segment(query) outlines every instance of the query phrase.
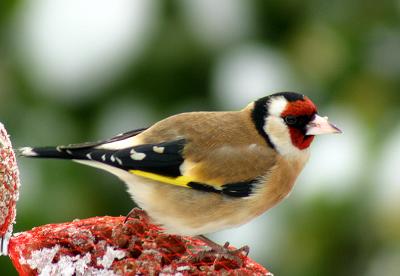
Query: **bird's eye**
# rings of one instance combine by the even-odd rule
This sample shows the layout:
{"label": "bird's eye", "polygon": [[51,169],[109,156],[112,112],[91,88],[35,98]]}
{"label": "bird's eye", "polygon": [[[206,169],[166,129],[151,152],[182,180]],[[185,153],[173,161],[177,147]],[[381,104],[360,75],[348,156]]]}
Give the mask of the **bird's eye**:
{"label": "bird's eye", "polygon": [[293,116],[288,116],[284,117],[284,122],[285,120],[286,124],[291,125],[293,125],[297,123],[297,117]]}

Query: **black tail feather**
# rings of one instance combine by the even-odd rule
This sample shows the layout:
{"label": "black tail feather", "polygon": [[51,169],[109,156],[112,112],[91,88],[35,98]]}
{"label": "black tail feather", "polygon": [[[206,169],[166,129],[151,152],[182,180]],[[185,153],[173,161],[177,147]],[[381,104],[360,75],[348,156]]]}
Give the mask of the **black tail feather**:
{"label": "black tail feather", "polygon": [[75,146],[71,147],[67,146],[33,148],[29,147],[21,148],[19,153],[23,156],[37,158],[46,158],[63,159],[100,162],[100,163],[124,170],[141,170],[147,172],[155,173],[168,176],[181,176],[180,167],[184,160],[182,154],[185,143],[185,139],[179,139],[173,141],[163,142],[155,144],[146,144],[120,149],[110,149],[98,147],[90,147],[86,145],[79,147]]}
{"label": "black tail feather", "polygon": [[21,156],[37,158],[45,158],[68,159],[79,159],[84,160],[88,159],[86,155],[91,150],[87,149],[78,150],[76,149],[67,149],[59,147],[39,147],[37,148],[26,147],[18,149]]}

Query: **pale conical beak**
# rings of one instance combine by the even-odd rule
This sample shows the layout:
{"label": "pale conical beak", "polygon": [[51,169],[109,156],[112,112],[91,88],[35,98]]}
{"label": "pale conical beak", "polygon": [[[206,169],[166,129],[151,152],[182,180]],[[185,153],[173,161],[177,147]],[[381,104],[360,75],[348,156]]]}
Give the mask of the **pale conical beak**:
{"label": "pale conical beak", "polygon": [[338,133],[342,133],[342,131],[333,124],[329,122],[327,117],[322,117],[316,114],[312,121],[309,122],[306,127],[306,135],[318,135],[325,134]]}

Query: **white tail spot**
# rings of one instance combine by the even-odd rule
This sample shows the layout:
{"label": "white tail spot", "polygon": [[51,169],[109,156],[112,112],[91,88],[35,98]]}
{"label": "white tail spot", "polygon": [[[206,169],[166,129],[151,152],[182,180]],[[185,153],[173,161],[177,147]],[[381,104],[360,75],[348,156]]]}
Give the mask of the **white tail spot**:
{"label": "white tail spot", "polygon": [[116,157],[117,158],[115,158],[118,164],[122,166],[123,164],[121,159]]}
{"label": "white tail spot", "polygon": [[19,149],[20,154],[24,156],[38,156],[38,153],[35,152],[32,147],[23,147]]}

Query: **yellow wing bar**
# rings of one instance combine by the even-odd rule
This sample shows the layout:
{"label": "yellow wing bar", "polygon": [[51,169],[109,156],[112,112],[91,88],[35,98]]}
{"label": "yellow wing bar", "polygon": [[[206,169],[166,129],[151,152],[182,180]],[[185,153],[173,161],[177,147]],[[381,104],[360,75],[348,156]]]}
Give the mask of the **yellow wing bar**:
{"label": "yellow wing bar", "polygon": [[193,178],[186,176],[171,177],[159,175],[159,174],[152,173],[139,170],[130,170],[129,172],[136,175],[150,179],[161,182],[174,185],[183,187],[190,188],[187,184],[195,181]]}
{"label": "yellow wing bar", "polygon": [[228,196],[235,197],[247,197],[251,195],[255,184],[258,180],[245,181],[231,184],[227,184],[220,186],[208,184],[197,183],[195,179],[191,177],[185,176],[172,177],[160,175],[155,173],[147,172],[139,170],[129,170],[129,172],[135,175],[160,182],[177,186],[182,187],[190,188],[206,192],[210,192],[221,193]]}

